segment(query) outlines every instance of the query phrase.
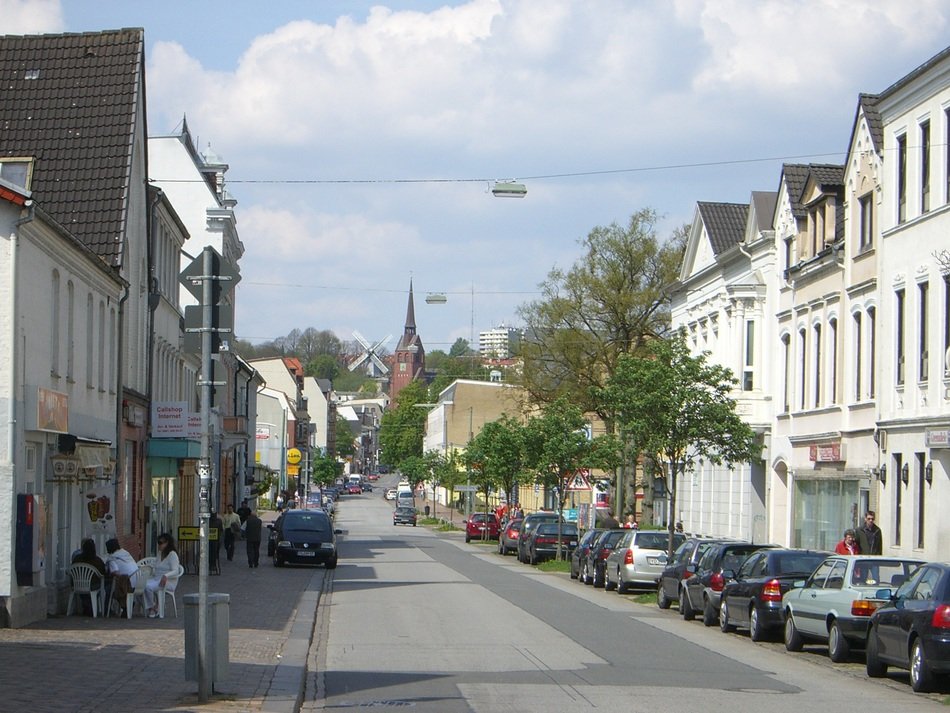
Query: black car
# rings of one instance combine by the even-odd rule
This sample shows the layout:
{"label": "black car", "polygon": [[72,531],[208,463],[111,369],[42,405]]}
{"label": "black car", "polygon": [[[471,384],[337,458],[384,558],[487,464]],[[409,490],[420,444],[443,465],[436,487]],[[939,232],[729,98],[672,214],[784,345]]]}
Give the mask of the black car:
{"label": "black car", "polygon": [[571,554],[570,569],[570,577],[573,579],[579,579],[583,568],[583,563],[587,557],[591,546],[596,539],[604,530],[600,528],[593,528],[586,531],[579,541],[577,546]]}
{"label": "black car", "polygon": [[[794,581],[808,578],[827,556],[827,552],[796,549],[764,549],[750,555],[735,574],[735,580],[726,584],[721,594],[719,616],[721,630],[727,632],[739,627],[748,627],[752,641],[762,641],[771,633],[781,630],[784,625],[782,597]],[[734,573],[723,571],[723,577],[728,580]]]}
{"label": "black car", "polygon": [[532,532],[527,545],[529,563],[534,565],[557,556],[560,531],[560,547],[562,556],[569,557],[573,550],[577,545],[579,537],[579,532],[576,524],[565,522],[540,523]]}
{"label": "black car", "polygon": [[627,529],[610,529],[603,531],[597,539],[592,543],[586,559],[582,563],[581,573],[580,577],[585,584],[591,584],[596,587],[603,587],[605,583],[606,567],[606,560],[613,549],[628,531]]}
{"label": "black car", "polygon": [[660,576],[657,588],[657,606],[662,609],[668,609],[672,602],[680,600],[683,583],[692,573],[687,571],[687,567],[697,565],[702,556],[710,546],[722,541],[710,538],[690,537],[674,551],[672,558]]}
{"label": "black car", "polygon": [[556,523],[559,518],[558,514],[553,512],[536,512],[528,515],[523,518],[521,528],[519,532],[517,553],[519,562],[528,563],[527,544],[531,534],[535,527],[542,522],[549,523]]}
{"label": "black car", "polygon": [[415,508],[408,506],[397,506],[393,513],[393,522],[394,526],[400,524],[411,525],[415,527],[417,523],[417,514]]}
{"label": "black car", "polygon": [[338,557],[335,535],[343,533],[341,530],[334,530],[330,519],[326,512],[321,509],[313,510],[292,510],[283,513],[273,525],[267,525],[271,532],[268,547],[268,554],[273,557],[274,566],[280,567],[286,563],[303,564],[324,564],[328,570],[337,567]]}
{"label": "black car", "polygon": [[685,620],[692,620],[697,612],[701,611],[703,615],[703,623],[707,626],[714,626],[718,622],[721,593],[729,579],[724,573],[733,574],[738,571],[748,556],[757,551],[766,548],[775,548],[775,545],[754,544],[747,542],[730,541],[718,543],[709,548],[695,567],[689,566],[686,571],[695,570],[693,574],[685,581],[680,602],[680,612]]}
{"label": "black car", "polygon": [[889,601],[872,613],[866,648],[866,669],[868,677],[884,677],[890,665],[910,670],[910,684],[915,692],[924,692],[933,689],[936,676],[944,676],[950,673],[950,563],[929,563],[919,567],[895,592],[879,589],[878,598],[889,597]]}

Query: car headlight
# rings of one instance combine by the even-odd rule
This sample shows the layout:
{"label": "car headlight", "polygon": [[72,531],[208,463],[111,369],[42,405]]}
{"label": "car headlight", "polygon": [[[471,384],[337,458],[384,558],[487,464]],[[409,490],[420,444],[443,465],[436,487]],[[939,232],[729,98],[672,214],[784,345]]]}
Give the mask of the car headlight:
{"label": "car headlight", "polygon": [[292,545],[290,541],[284,540],[280,540],[276,543],[278,547],[291,547]]}
{"label": "car headlight", "polygon": [[330,542],[324,542],[320,544],[320,548],[323,549],[333,550],[336,548],[335,547],[334,543]]}

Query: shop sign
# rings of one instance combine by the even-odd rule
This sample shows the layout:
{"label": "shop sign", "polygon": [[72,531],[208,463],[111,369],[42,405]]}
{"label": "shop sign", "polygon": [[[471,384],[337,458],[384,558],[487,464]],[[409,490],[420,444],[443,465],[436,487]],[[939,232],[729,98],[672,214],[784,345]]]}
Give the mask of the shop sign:
{"label": "shop sign", "polygon": [[197,440],[201,438],[201,417],[199,413],[189,411],[187,401],[171,401],[167,402],[152,402],[151,436],[155,438],[183,438]]}
{"label": "shop sign", "polygon": [[841,442],[825,444],[811,444],[809,452],[809,457],[810,461],[819,463],[826,462],[840,462],[843,460],[841,450]]}
{"label": "shop sign", "polygon": [[37,387],[37,430],[48,431],[59,433],[68,433],[68,395],[63,393]]}
{"label": "shop sign", "polygon": [[926,431],[926,446],[930,448],[941,448],[943,449],[950,448],[950,429],[931,429]]}

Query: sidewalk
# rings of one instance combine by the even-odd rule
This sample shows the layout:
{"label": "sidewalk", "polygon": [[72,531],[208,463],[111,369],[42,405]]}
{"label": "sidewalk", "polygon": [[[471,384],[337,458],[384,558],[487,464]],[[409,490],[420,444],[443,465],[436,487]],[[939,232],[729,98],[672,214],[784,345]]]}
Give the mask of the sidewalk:
{"label": "sidewalk", "polygon": [[[303,690],[308,651],[326,570],[322,568],[276,568],[264,557],[267,545],[262,543],[262,560],[259,568],[248,568],[243,541],[237,544],[233,561],[227,562],[222,548],[221,575],[209,576],[208,591],[230,593],[229,676],[216,684],[208,705],[197,704],[197,681],[184,681],[184,595],[198,591],[197,575],[184,575],[176,593],[179,615],[176,620],[169,601],[165,620],[149,619],[139,615],[132,619],[57,616],[22,629],[0,629],[0,682],[4,710],[30,710],[38,713],[76,711],[261,711],[267,713],[291,713],[297,709]],[[261,513],[265,523],[274,519],[274,513]]]}

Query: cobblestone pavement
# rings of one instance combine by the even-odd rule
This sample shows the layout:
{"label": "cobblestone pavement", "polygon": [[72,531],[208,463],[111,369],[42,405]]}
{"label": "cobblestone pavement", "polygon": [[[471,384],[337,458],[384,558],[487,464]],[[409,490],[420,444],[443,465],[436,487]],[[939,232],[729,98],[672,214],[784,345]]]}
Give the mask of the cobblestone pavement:
{"label": "cobblestone pavement", "polygon": [[57,616],[21,629],[0,629],[0,709],[7,711],[55,712],[116,711],[254,711],[291,713],[299,706],[309,645],[326,570],[322,568],[275,568],[264,556],[258,569],[248,568],[243,543],[239,542],[231,563],[222,558],[221,575],[210,576],[208,591],[230,593],[229,670],[227,678],[215,683],[215,692],[207,705],[197,704],[197,682],[184,680],[184,616],[183,595],[197,592],[198,577],[187,574],[177,588],[178,618],[167,610],[165,619],[71,616]]}

